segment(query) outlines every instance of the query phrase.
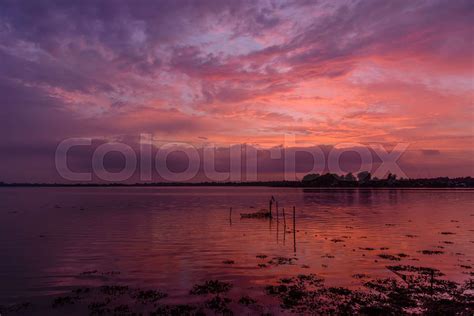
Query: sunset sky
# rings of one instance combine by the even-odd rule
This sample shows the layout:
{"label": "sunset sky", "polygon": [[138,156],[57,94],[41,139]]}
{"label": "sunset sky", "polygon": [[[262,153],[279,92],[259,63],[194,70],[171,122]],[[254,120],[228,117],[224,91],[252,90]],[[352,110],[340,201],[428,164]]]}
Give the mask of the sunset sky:
{"label": "sunset sky", "polygon": [[57,144],[67,137],[90,137],[98,142],[117,141],[136,144],[141,133],[149,133],[160,142],[174,141],[223,146],[245,143],[262,149],[284,145],[284,135],[294,135],[298,147],[336,146],[342,143],[380,144],[389,150],[398,143],[409,143],[408,149],[401,159],[408,176],[421,177],[474,175],[473,158],[474,153],[473,106],[474,1],[447,1],[209,1],[0,1],[0,181],[60,181],[54,167],[54,155]]}

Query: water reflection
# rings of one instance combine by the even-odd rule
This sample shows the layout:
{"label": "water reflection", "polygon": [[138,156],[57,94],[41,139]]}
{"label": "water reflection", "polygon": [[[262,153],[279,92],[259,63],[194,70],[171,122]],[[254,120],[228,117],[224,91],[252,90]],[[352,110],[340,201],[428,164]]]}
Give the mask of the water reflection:
{"label": "water reflection", "polygon": [[[446,273],[446,278],[457,281],[466,280],[470,275],[461,265],[467,266],[472,259],[473,193],[467,190],[390,190],[251,188],[183,188],[5,188],[0,191],[0,252],[2,256],[0,263],[0,296],[3,301],[38,295],[63,292],[82,285],[100,285],[107,276],[93,277],[82,274],[86,271],[119,272],[113,279],[126,284],[163,288],[174,293],[177,300],[188,293],[192,284],[212,278],[230,281],[245,289],[254,288],[282,277],[303,273],[315,273],[326,278],[328,284],[352,287],[359,284],[350,276],[360,273],[376,276],[385,276],[392,273],[386,269],[390,257],[398,263],[419,264],[436,267]],[[267,207],[272,194],[278,201],[279,216],[269,220],[240,220],[240,213]],[[273,257],[298,258],[292,265],[272,265],[267,262]],[[422,250],[437,250],[443,253],[436,255],[423,254]],[[293,231],[293,205],[296,212],[296,226]],[[267,260],[258,259],[259,254],[267,256]]]}

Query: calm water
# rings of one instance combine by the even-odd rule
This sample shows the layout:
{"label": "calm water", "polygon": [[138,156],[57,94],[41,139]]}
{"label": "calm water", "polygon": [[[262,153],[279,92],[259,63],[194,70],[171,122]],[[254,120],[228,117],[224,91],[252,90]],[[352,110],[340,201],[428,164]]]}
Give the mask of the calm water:
{"label": "calm water", "polygon": [[[350,277],[358,272],[377,277],[392,274],[385,267],[394,262],[377,257],[380,253],[409,255],[394,264],[411,264],[438,268],[446,274],[445,278],[459,282],[469,279],[469,271],[464,266],[472,265],[474,234],[474,190],[314,190],[250,187],[244,188],[184,187],[177,188],[0,188],[0,302],[4,304],[36,297],[65,293],[78,286],[97,286],[110,282],[145,288],[158,288],[170,293],[169,301],[181,302],[194,284],[210,278],[233,282],[233,294],[249,293],[256,297],[263,296],[262,287],[282,277],[303,273],[315,273],[325,278],[329,285],[358,287],[360,281]],[[267,207],[271,194],[279,201],[280,221],[241,219],[239,213]],[[292,219],[289,215],[292,206],[296,206],[296,253],[294,253],[293,233],[284,233],[281,209],[285,207],[287,232],[292,230]],[[264,267],[257,266],[276,256],[297,257],[296,264]],[[421,254],[420,250],[438,250],[444,253],[436,255]],[[80,273],[95,270],[99,273],[86,275]],[[269,256],[266,260],[255,257],[262,254]],[[224,260],[234,260],[235,264],[223,264]],[[233,210],[232,222],[229,218],[230,206]]]}

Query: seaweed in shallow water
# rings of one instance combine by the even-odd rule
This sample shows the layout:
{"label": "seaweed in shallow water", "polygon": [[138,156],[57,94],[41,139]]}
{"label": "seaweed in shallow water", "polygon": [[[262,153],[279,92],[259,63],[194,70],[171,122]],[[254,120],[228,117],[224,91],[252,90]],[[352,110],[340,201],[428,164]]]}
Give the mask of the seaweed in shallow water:
{"label": "seaweed in shallow water", "polygon": [[268,264],[277,266],[280,265],[293,265],[295,260],[299,260],[296,258],[278,257],[274,257],[273,259],[268,262]]}
{"label": "seaweed in shallow water", "polygon": [[131,296],[138,302],[142,304],[146,304],[153,303],[168,296],[167,294],[159,291],[153,290],[140,290],[135,294]]}
{"label": "seaweed in shallow water", "polygon": [[399,276],[402,280],[390,278],[369,280],[363,284],[366,290],[350,290],[345,288],[325,287],[322,279],[312,276],[301,276],[297,278],[283,279],[279,281],[277,285],[267,286],[266,290],[269,295],[277,297],[281,303],[281,307],[295,313],[319,315],[334,314],[397,315],[415,313],[421,313],[431,315],[469,315],[474,307],[474,298],[469,289],[470,285],[466,283],[463,287],[453,282],[439,279],[443,274],[435,269],[424,267],[417,267],[405,265],[387,267]]}
{"label": "seaweed in shallow water", "polygon": [[191,289],[190,294],[195,295],[217,294],[225,293],[229,291],[232,287],[232,284],[225,282],[224,282],[217,280],[209,280],[202,284],[197,284]]}

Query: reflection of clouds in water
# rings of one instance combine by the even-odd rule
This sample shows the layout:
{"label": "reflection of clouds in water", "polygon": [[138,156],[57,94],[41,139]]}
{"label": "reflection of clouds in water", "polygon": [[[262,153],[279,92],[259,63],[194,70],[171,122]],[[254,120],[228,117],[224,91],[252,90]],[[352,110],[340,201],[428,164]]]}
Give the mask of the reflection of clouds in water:
{"label": "reflection of clouds in water", "polygon": [[[10,188],[0,191],[0,209],[18,211],[0,213],[0,250],[5,256],[0,264],[5,277],[0,287],[2,298],[11,295],[29,295],[31,289],[40,294],[45,293],[58,286],[73,286],[95,280],[73,277],[85,271],[119,271],[117,278],[127,275],[137,283],[161,285],[174,288],[177,293],[187,294],[191,285],[205,279],[228,279],[245,287],[271,283],[280,274],[299,274],[302,266],[309,266],[303,273],[323,273],[328,284],[346,286],[354,273],[386,276],[385,262],[378,255],[384,253],[394,256],[403,253],[400,263],[417,264],[435,267],[447,272],[447,278],[457,280],[468,277],[458,260],[464,264],[472,259],[470,226],[471,191],[441,190],[302,189],[251,187],[191,187],[147,188],[129,187],[123,188]],[[269,220],[241,220],[239,214],[268,207],[268,199],[273,195],[279,203],[279,210],[285,209],[288,234],[284,232],[282,218],[269,224]],[[257,267],[275,257],[293,257],[291,211],[296,206],[297,264],[265,269]],[[423,255],[419,250],[438,250],[439,245],[445,246],[444,253],[435,256]],[[232,226],[229,225],[229,207],[233,208]],[[269,259],[261,261],[256,255],[267,255]],[[221,263],[228,260],[236,262],[230,266]]]}

